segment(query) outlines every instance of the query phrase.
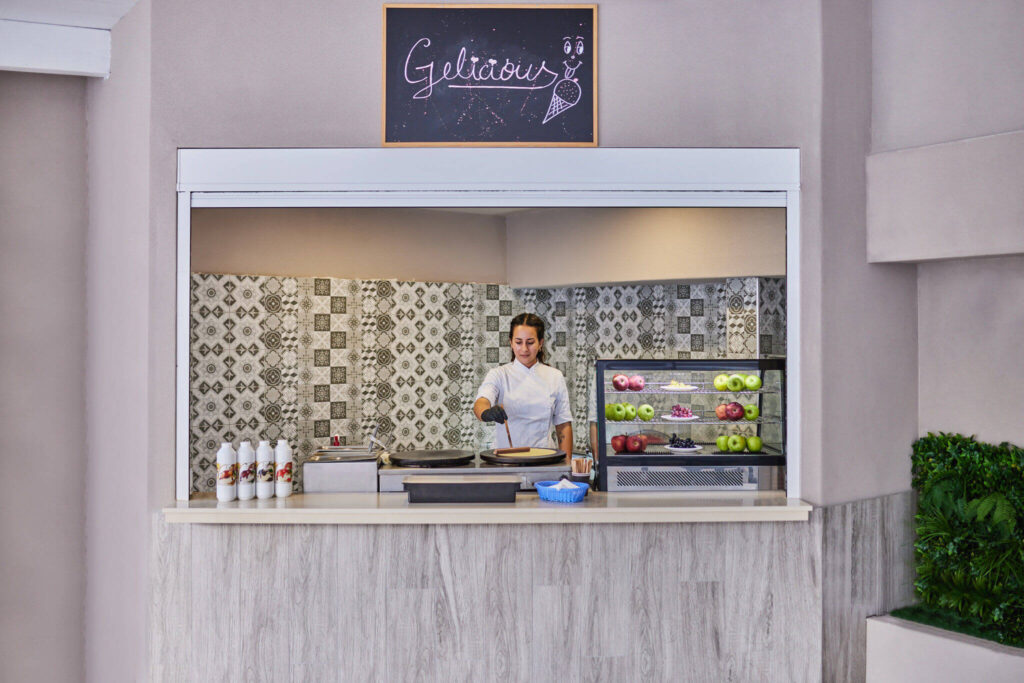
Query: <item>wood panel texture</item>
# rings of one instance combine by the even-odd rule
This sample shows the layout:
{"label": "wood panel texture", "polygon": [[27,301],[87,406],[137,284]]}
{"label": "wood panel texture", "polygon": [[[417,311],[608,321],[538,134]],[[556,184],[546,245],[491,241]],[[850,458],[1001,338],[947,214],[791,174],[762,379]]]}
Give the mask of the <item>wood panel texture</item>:
{"label": "wood panel texture", "polygon": [[151,680],[256,681],[547,681],[814,681],[821,672],[821,596],[820,517],[807,523],[415,526],[251,526],[166,524],[158,516],[154,529],[150,667]]}
{"label": "wood panel texture", "polygon": [[387,526],[166,524],[158,513],[154,519],[150,609],[150,679],[156,681],[733,681],[863,681],[865,674],[865,618],[912,601],[913,494],[909,492],[814,510],[808,523],[769,523],[562,525],[405,525]]}
{"label": "wood panel texture", "polygon": [[913,523],[916,500],[913,491],[822,508],[823,613],[822,618],[823,645],[822,672],[823,680],[831,682],[864,681],[866,674],[866,619],[914,602],[913,587],[913,559],[915,534]]}

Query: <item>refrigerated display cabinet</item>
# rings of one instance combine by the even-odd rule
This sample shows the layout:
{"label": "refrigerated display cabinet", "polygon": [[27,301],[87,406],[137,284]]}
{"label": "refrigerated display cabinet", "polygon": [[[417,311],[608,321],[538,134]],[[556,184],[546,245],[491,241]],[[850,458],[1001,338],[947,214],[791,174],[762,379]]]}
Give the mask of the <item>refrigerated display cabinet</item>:
{"label": "refrigerated display cabinet", "polygon": [[[775,358],[756,359],[596,360],[596,382],[598,486],[610,491],[785,489],[786,435],[785,359]],[[736,404],[725,410],[718,407],[736,403],[744,411],[737,419]],[[719,437],[726,437],[723,449],[719,447]]]}

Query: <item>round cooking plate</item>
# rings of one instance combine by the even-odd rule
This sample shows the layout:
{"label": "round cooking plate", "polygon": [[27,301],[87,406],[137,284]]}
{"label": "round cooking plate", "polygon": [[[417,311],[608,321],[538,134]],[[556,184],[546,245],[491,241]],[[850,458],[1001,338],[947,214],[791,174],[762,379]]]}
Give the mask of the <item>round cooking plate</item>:
{"label": "round cooking plate", "polygon": [[474,451],[460,450],[417,450],[413,451],[392,452],[389,457],[391,464],[404,467],[441,467],[465,465],[473,461],[475,455]]}
{"label": "round cooking plate", "polygon": [[548,448],[532,448],[530,452],[526,452],[502,454],[497,454],[492,450],[480,452],[481,459],[490,463],[512,465],[543,465],[560,463],[566,459],[566,452]]}

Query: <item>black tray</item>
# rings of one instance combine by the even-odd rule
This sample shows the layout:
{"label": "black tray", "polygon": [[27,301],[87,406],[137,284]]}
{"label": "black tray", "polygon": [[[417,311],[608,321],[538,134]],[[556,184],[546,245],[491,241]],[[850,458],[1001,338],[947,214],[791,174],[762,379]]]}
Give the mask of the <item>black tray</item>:
{"label": "black tray", "polygon": [[521,483],[521,478],[515,475],[413,475],[403,480],[403,485],[408,494],[410,503],[514,503]]}

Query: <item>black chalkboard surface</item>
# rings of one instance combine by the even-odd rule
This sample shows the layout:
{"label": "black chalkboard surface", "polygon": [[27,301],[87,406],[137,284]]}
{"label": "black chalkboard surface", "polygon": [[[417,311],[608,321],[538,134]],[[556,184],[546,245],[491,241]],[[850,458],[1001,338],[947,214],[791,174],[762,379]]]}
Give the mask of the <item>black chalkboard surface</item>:
{"label": "black chalkboard surface", "polygon": [[419,145],[458,145],[597,146],[596,5],[384,5],[384,75],[383,142],[384,146]]}

